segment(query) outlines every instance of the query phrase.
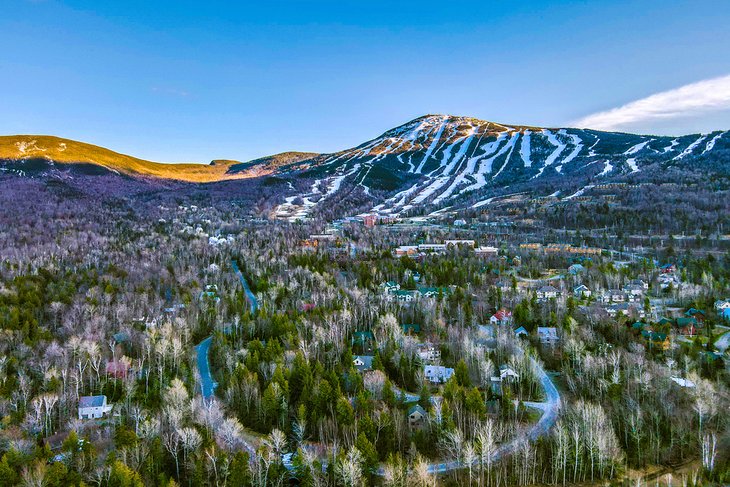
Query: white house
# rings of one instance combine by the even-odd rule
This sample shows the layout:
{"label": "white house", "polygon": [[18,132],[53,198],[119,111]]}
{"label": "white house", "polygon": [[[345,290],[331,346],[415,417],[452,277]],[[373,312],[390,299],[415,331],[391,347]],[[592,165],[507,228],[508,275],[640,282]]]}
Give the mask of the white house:
{"label": "white house", "polygon": [[100,395],[96,396],[82,396],[79,398],[78,409],[78,415],[79,419],[95,419],[102,418],[104,415],[112,410],[112,405],[107,404],[107,397],[104,395]]}
{"label": "white house", "polygon": [[544,300],[553,299],[559,297],[561,293],[558,289],[550,285],[540,287],[537,291],[537,300]]}
{"label": "white house", "polygon": [[439,348],[434,345],[430,343],[426,343],[418,346],[418,355],[421,360],[425,362],[435,362],[441,358],[441,353]]}
{"label": "white house", "polygon": [[397,283],[393,281],[388,281],[383,283],[382,282],[379,286],[379,287],[383,292],[388,293],[400,290],[400,285]]}
{"label": "white house", "polygon": [[537,331],[540,342],[544,344],[553,344],[557,343],[559,339],[557,333],[557,329],[554,327],[538,327]]}
{"label": "white house", "polygon": [[719,300],[715,301],[714,306],[715,310],[720,311],[720,312],[730,308],[730,300]]}
{"label": "white house", "polygon": [[353,360],[353,364],[356,369],[361,372],[366,371],[372,369],[372,365],[374,357],[372,356],[355,356]]}
{"label": "white house", "polygon": [[424,368],[424,376],[429,382],[437,384],[440,383],[444,383],[448,381],[454,373],[454,369],[442,366],[432,365],[425,365]]}
{"label": "white house", "polygon": [[498,248],[491,246],[481,246],[473,250],[476,256],[486,257],[491,256],[496,256],[498,253]]}
{"label": "white house", "polygon": [[500,381],[504,381],[519,380],[519,374],[512,368],[508,364],[504,364],[499,367],[500,373],[499,377]]}
{"label": "white house", "polygon": [[494,314],[490,318],[490,324],[497,325],[509,325],[512,321],[512,312],[508,310],[504,309],[500,309]]}
{"label": "white house", "polygon": [[586,298],[591,296],[591,291],[588,287],[583,284],[580,284],[580,285],[574,288],[573,291],[574,296],[580,298],[586,297]]}

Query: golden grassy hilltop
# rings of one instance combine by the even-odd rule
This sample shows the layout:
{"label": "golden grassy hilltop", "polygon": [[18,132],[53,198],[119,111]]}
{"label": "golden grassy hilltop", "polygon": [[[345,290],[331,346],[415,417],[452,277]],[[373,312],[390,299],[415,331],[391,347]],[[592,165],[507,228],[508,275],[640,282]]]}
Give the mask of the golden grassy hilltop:
{"label": "golden grassy hilltop", "polygon": [[[0,160],[17,160],[41,158],[58,163],[71,164],[94,164],[129,175],[144,176],[190,182],[202,183],[261,176],[272,173],[280,166],[311,156],[305,153],[285,153],[246,163],[229,160],[218,160],[209,165],[199,164],[170,164],[153,162],[118,153],[99,146],[52,136],[32,135],[0,136]],[[264,160],[265,164],[260,166],[255,162]]]}

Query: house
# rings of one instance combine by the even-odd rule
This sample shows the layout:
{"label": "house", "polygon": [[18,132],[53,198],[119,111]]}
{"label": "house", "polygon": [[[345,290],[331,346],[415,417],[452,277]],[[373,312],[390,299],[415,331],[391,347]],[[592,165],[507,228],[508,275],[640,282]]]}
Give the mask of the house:
{"label": "house", "polygon": [[634,279],[630,281],[629,281],[628,285],[632,286],[641,287],[644,291],[648,290],[649,286],[648,282],[644,281],[641,279]]}
{"label": "house", "polygon": [[218,295],[218,289],[217,285],[213,284],[214,285],[206,285],[205,290],[200,292],[199,299],[201,301],[210,300],[216,303],[220,302],[220,298]]}
{"label": "house", "polygon": [[646,289],[640,284],[632,283],[628,283],[623,286],[623,291],[629,296],[635,297],[639,297],[643,295]]}
{"label": "house", "polygon": [[645,329],[651,329],[651,327],[646,323],[639,321],[635,321],[631,326],[632,330],[640,332],[641,331]]}
{"label": "house", "polygon": [[420,293],[421,297],[428,298],[438,297],[440,295],[446,296],[447,294],[451,294],[451,289],[447,287],[419,287],[418,292]]}
{"label": "house", "polygon": [[444,241],[444,245],[448,247],[460,246],[475,247],[477,243],[473,240],[461,239],[453,239],[451,240],[446,240]]}
{"label": "house", "polygon": [[626,316],[634,315],[640,318],[644,318],[647,315],[643,307],[638,307],[630,303],[615,303],[609,305],[604,308],[607,313],[612,317],[616,317],[617,315],[622,314]]}
{"label": "house", "polygon": [[504,364],[499,366],[500,374],[499,379],[503,382],[510,381],[514,381],[519,380],[519,375],[510,365]]}
{"label": "house", "polygon": [[404,334],[409,335],[413,335],[418,334],[421,332],[421,328],[419,324],[403,324],[402,323],[401,328]]}
{"label": "house", "polygon": [[557,298],[561,295],[561,291],[554,287],[550,285],[546,285],[541,287],[537,290],[537,300],[544,301]]}
{"label": "house", "polygon": [[696,333],[696,327],[698,323],[695,317],[680,317],[675,320],[675,325],[679,334],[689,336],[694,336]]}
{"label": "house", "polygon": [[580,264],[571,264],[573,265],[569,266],[568,271],[571,275],[577,275],[584,272],[586,270],[584,266]]}
{"label": "house", "polygon": [[690,308],[685,312],[685,316],[693,318],[698,322],[702,323],[705,319],[705,312],[701,310],[694,308]]}
{"label": "house", "polygon": [[485,257],[496,256],[498,253],[498,248],[491,246],[481,246],[474,249],[475,256],[481,257]]}
{"label": "house", "polygon": [[512,321],[512,312],[503,308],[502,308],[490,317],[490,324],[497,325],[509,325]]}
{"label": "house", "polygon": [[408,409],[408,423],[411,428],[415,428],[419,427],[423,425],[427,416],[427,413],[424,408],[419,405],[415,405]]}
{"label": "house", "polygon": [[401,303],[408,303],[412,302],[416,299],[417,293],[416,291],[402,290],[398,290],[391,292],[388,296],[387,301],[397,301]]}
{"label": "house", "polygon": [[583,284],[580,284],[580,285],[574,288],[573,291],[574,296],[578,298],[586,298],[591,296],[591,292],[589,288]]}
{"label": "house", "polygon": [[673,273],[669,274],[661,274],[657,279],[659,283],[662,290],[669,288],[670,286],[675,287],[679,286],[680,281],[678,277]]}
{"label": "house", "polygon": [[393,281],[389,281],[382,283],[379,285],[379,289],[383,292],[387,294],[400,290],[400,285],[397,283]]}
{"label": "house", "polygon": [[401,257],[399,256],[404,256],[409,255],[407,256],[415,255],[419,249],[417,245],[404,245],[396,248],[394,252],[396,256]]}
{"label": "house", "polygon": [[424,369],[424,377],[430,382],[435,384],[444,383],[448,381],[452,377],[454,373],[454,369],[442,366],[434,365],[425,365],[423,371]]}
{"label": "house", "polygon": [[668,274],[676,272],[677,268],[674,264],[666,264],[660,267],[660,272],[663,274]]}
{"label": "house", "polygon": [[78,404],[78,419],[98,419],[103,417],[104,415],[112,410],[112,405],[107,404],[107,397],[104,395],[99,395],[95,396],[80,396]]}
{"label": "house", "polygon": [[106,375],[114,378],[121,379],[126,378],[130,370],[130,366],[127,362],[121,361],[111,361],[107,362],[105,369]]}
{"label": "house", "polygon": [[613,302],[618,303],[626,301],[626,295],[623,290],[613,289],[606,292],[603,297],[605,302]]}
{"label": "house", "polygon": [[662,350],[668,350],[670,347],[670,342],[667,334],[663,333],[656,332],[648,330],[643,330],[641,333],[642,337],[646,340],[650,347],[651,348],[656,348]]}
{"label": "house", "polygon": [[554,327],[538,327],[537,331],[539,339],[542,344],[551,345],[557,343],[559,339],[557,333],[557,329]]}
{"label": "house", "polygon": [[524,336],[528,336],[529,334],[526,329],[522,326],[521,326],[514,330],[515,336],[516,337]]}
{"label": "house", "polygon": [[367,355],[362,355],[358,356],[355,356],[353,360],[353,365],[359,372],[363,372],[372,369],[372,366],[374,357]]}
{"label": "house", "polygon": [[730,300],[719,300],[715,301],[714,306],[715,310],[719,312],[723,312],[725,310],[730,309]]}
{"label": "house", "polygon": [[438,361],[441,357],[441,353],[440,349],[433,344],[429,343],[419,344],[417,353],[420,359],[425,362],[434,362]]}

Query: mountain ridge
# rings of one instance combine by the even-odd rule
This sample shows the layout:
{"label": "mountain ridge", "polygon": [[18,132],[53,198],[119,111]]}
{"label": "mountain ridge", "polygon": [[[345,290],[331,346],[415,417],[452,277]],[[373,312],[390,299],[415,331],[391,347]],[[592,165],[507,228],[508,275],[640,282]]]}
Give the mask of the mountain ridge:
{"label": "mountain ridge", "polygon": [[0,136],[0,169],[21,174],[32,166],[29,162],[39,160],[56,169],[86,164],[134,178],[197,184],[232,183],[244,179],[259,181],[271,191],[276,190],[280,201],[274,213],[277,217],[292,220],[310,217],[324,200],[334,203],[326,205],[393,216],[411,215],[446,208],[477,208],[493,197],[516,191],[524,191],[540,195],[567,195],[586,186],[621,180],[646,180],[670,173],[675,177],[683,171],[696,171],[698,165],[707,164],[707,173],[727,176],[726,161],[730,160],[730,131],[722,131],[673,137],[571,128],[548,128],[492,122],[473,117],[428,114],[399,125],[355,147],[332,153],[285,152],[244,162],[216,158],[209,164],[166,164],[147,161],[89,144],[52,136]]}

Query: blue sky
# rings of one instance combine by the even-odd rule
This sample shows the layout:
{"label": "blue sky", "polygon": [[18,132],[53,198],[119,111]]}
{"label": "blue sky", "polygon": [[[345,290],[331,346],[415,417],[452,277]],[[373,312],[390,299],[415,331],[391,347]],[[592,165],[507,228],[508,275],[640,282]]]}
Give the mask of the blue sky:
{"label": "blue sky", "polygon": [[[592,123],[599,127],[653,133],[688,133],[730,127],[730,79],[671,96],[678,87],[730,74],[730,1],[492,1],[464,2],[295,1],[235,2],[149,1],[127,0],[120,2],[33,0],[4,0],[0,23],[0,134],[50,134],[86,141],[151,160],[206,162],[214,158],[248,159],[286,150],[333,151],[356,145],[406,121],[429,112],[465,115],[506,123],[558,126]],[[647,116],[643,104],[629,106],[616,116],[594,115],[664,91],[671,94],[654,100],[661,105],[659,115]],[[713,99],[697,108],[685,98],[697,99],[697,90]]]}

